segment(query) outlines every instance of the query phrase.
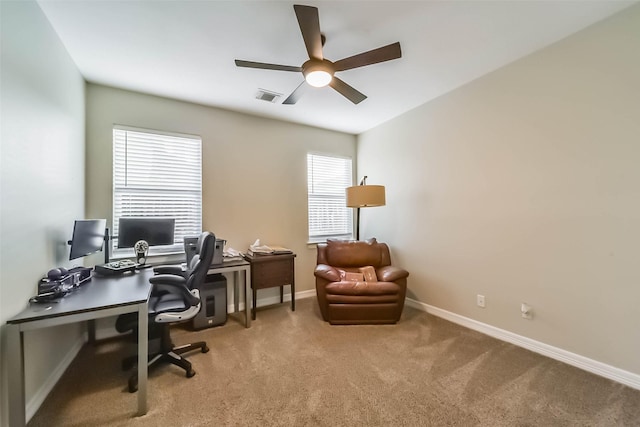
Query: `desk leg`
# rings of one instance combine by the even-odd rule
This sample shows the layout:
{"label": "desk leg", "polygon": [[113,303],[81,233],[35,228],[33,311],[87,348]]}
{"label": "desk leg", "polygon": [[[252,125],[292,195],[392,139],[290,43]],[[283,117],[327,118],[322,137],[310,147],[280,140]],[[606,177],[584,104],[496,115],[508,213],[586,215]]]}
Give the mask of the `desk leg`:
{"label": "desk leg", "polygon": [[248,269],[244,269],[242,274],[244,279],[245,289],[245,324],[246,328],[251,327],[251,304],[250,302],[251,298],[251,279],[250,274]]}
{"label": "desk leg", "polygon": [[252,320],[255,320],[256,318],[257,300],[257,288],[256,290],[252,292],[253,301],[252,302],[252,307],[251,314]]}
{"label": "desk leg", "polygon": [[91,346],[96,344],[96,321],[95,319],[91,319],[87,321],[88,342]]}
{"label": "desk leg", "polygon": [[239,305],[239,287],[240,273],[239,271],[235,271],[233,276],[234,292],[234,313],[238,313],[240,312]]}
{"label": "desk leg", "polygon": [[139,334],[138,339],[138,414],[140,416],[147,414],[147,388],[148,366],[148,306],[146,302],[138,305],[138,330]]}
{"label": "desk leg", "polygon": [[291,305],[292,311],[295,311],[295,279],[292,279],[291,288]]}
{"label": "desk leg", "polygon": [[23,426],[26,424],[25,405],[24,364],[24,358],[23,335],[20,329],[19,325],[7,325],[7,352],[8,358],[7,362],[8,372],[7,371],[9,396],[8,395],[9,426]]}

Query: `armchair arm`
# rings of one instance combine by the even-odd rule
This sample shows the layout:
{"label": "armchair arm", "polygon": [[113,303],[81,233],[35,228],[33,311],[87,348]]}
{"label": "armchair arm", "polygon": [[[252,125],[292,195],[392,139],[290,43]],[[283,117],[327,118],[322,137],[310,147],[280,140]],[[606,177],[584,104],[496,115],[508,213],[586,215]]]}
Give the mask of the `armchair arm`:
{"label": "armchair arm", "polygon": [[192,292],[190,292],[186,285],[186,280],[184,277],[167,274],[161,275],[152,276],[149,280],[154,286],[154,291],[164,291],[180,295],[186,302],[192,306],[198,305],[200,301],[199,296],[195,296]]}
{"label": "armchair arm", "polygon": [[379,281],[389,282],[393,282],[399,280],[407,278],[409,274],[407,271],[398,267],[390,266],[385,266],[376,270],[376,274]]}
{"label": "armchair arm", "polygon": [[328,281],[335,282],[340,281],[340,276],[339,272],[335,268],[325,264],[319,264],[315,267],[314,276],[324,279]]}

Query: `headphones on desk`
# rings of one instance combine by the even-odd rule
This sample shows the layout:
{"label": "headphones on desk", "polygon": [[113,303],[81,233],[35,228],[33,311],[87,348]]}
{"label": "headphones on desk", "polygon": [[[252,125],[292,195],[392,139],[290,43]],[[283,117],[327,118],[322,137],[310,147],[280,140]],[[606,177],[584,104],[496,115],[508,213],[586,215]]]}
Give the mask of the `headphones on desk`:
{"label": "headphones on desk", "polygon": [[67,269],[62,267],[58,267],[50,270],[47,273],[47,279],[51,281],[61,280],[62,279],[68,275],[69,273]]}

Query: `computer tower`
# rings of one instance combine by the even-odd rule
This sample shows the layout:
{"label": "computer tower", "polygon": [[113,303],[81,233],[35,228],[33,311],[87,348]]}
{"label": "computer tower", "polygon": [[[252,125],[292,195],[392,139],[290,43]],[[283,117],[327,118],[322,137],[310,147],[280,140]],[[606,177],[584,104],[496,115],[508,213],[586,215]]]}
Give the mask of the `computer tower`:
{"label": "computer tower", "polygon": [[201,306],[200,312],[193,318],[192,325],[194,329],[202,329],[220,325],[226,323],[227,317],[227,282],[225,277],[221,274],[210,274],[203,285],[199,289],[200,292]]}

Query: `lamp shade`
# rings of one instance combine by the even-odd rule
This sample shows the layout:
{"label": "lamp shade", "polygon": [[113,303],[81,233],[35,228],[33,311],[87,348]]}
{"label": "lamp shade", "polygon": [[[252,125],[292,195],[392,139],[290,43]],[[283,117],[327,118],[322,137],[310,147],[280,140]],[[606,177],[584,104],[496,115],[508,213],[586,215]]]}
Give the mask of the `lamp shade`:
{"label": "lamp shade", "polygon": [[364,207],[369,207],[384,206],[386,202],[385,197],[385,187],[380,185],[359,185],[346,188],[346,203],[347,207],[359,208]]}

